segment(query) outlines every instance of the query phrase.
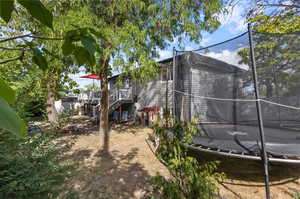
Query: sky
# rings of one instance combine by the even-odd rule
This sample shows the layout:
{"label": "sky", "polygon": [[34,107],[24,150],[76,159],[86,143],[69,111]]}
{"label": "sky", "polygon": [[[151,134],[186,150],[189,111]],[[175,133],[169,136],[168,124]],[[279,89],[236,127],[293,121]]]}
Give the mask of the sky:
{"label": "sky", "polygon": [[[204,31],[202,40],[200,46],[196,44],[185,41],[184,50],[189,50],[198,49],[199,47],[203,47],[218,43],[232,38],[241,34],[247,31],[247,26],[245,13],[248,6],[246,0],[245,2],[238,4],[231,8],[228,14],[219,16],[221,25],[217,30],[210,34]],[[226,62],[231,64],[238,65],[239,58],[236,53],[237,51],[237,47],[230,47],[223,45],[224,49],[220,49],[219,47],[217,52],[216,50],[217,48],[211,49],[211,52],[208,52],[206,55]],[[80,76],[85,75],[83,68],[81,73],[69,76],[79,84],[80,88],[84,88],[87,85],[93,83],[93,80],[80,78]],[[160,57],[157,61],[172,57],[172,50],[174,46],[179,50],[179,49],[175,41],[174,43],[170,43],[170,45],[167,49],[159,51]],[[247,68],[247,66],[239,65],[243,68]],[[98,82],[96,79],[94,83]]]}

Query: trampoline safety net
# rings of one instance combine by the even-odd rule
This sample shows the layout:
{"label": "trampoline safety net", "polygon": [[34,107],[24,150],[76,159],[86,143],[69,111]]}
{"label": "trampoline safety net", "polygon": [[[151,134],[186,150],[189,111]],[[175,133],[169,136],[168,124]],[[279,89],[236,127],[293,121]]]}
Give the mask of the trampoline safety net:
{"label": "trampoline safety net", "polygon": [[[199,126],[204,132],[203,136],[195,137],[195,144],[226,151],[259,155],[261,149],[258,118],[250,53],[249,38],[248,31],[232,39],[219,44],[193,51],[176,51],[173,75],[175,75],[173,108],[175,116],[179,119],[189,121],[195,120],[199,122]],[[260,95],[261,110],[265,134],[267,153],[276,156],[300,156],[300,37],[300,33],[286,34],[269,34],[252,32],[258,80],[258,88]]]}

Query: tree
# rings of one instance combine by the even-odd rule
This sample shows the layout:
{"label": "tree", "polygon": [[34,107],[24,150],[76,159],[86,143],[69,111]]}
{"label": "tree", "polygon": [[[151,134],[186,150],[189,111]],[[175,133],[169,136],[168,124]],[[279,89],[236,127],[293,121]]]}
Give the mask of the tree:
{"label": "tree", "polygon": [[[16,99],[15,92],[4,80],[0,79],[0,109],[1,113],[0,118],[0,128],[13,133],[20,135],[24,135],[26,131],[25,124],[16,113],[10,106],[14,104]],[[39,0],[34,0],[30,2],[22,0],[17,0],[18,3],[30,13],[30,15],[41,23],[52,29],[52,15],[44,6]],[[17,48],[13,48],[1,47],[1,50],[15,51],[20,51],[19,56],[9,59],[0,62],[0,64],[8,63],[13,61],[22,60],[26,51],[30,50],[33,55],[33,60],[41,67],[45,66],[44,63],[44,58],[40,53],[39,49],[33,48],[27,48],[28,46],[24,45]],[[8,23],[11,17],[14,10],[19,10],[21,7],[15,8],[15,0],[0,0],[0,16],[4,21]],[[0,40],[0,43],[10,42],[19,39],[32,36],[31,34],[23,34],[25,35],[14,36]],[[2,27],[2,32],[1,36],[7,36],[4,32],[8,30]]]}
{"label": "tree", "polygon": [[298,13],[299,13],[300,9],[300,4],[298,0],[256,0],[253,7],[249,10],[248,14],[248,18],[255,18],[263,13],[269,12],[268,13],[268,15],[274,17],[280,16],[279,17],[290,15],[289,14],[289,13],[292,9],[293,10]]}
{"label": "tree", "polygon": [[[299,80],[300,68],[298,57],[300,56],[299,52],[300,38],[296,32],[300,31],[300,16],[292,9],[288,12],[287,12],[281,16],[259,15],[250,19],[254,26],[254,32],[253,37],[255,45],[255,58],[257,63],[258,85],[263,96],[270,98],[277,96],[286,96],[292,93],[296,94],[300,84]],[[238,53],[242,58],[241,62],[243,63],[250,64],[249,55],[249,48],[245,48]],[[248,78],[248,86],[253,79],[249,76]]]}
{"label": "tree", "polygon": [[[58,6],[64,1],[56,0],[57,1],[45,2],[45,5],[50,8],[48,12],[52,11],[55,17],[51,17],[51,25],[45,23],[42,25],[39,23],[35,23],[35,16],[45,17],[49,17],[49,15],[45,15],[46,11],[42,12],[35,9],[40,9],[44,5],[37,1],[33,2],[36,6],[29,7],[30,15],[21,7],[15,8],[18,12],[18,15],[13,13],[4,33],[7,38],[8,36],[8,42],[5,42],[6,47],[1,47],[2,50],[7,51],[14,51],[15,56],[9,59],[4,58],[2,64],[20,61],[25,67],[25,71],[33,75],[29,67],[33,62],[39,65],[43,72],[36,72],[38,81],[35,83],[43,83],[42,87],[45,94],[45,104],[48,120],[52,122],[56,121],[57,113],[54,104],[55,99],[58,95],[58,90],[68,88],[73,89],[77,82],[72,81],[68,76],[68,74],[77,72],[78,68],[71,59],[62,55],[60,48],[64,39],[61,35],[63,35],[65,30],[70,28],[69,22],[73,20],[78,21],[78,18],[74,18],[67,15],[61,15],[61,12],[65,12],[69,9],[64,9]],[[56,30],[50,32],[47,26]],[[22,36],[24,31],[24,29],[28,33]],[[17,33],[21,36],[13,37]],[[43,18],[42,22],[48,20]],[[27,59],[32,57],[32,61]],[[14,46],[21,46],[17,48]],[[80,18],[79,21],[83,21]],[[20,57],[18,54],[21,53]]]}
{"label": "tree", "polygon": [[[98,72],[101,78],[101,90],[102,96],[101,101],[100,132],[104,137],[104,151],[109,152],[108,103],[108,78],[113,71],[117,71],[122,72],[123,76],[131,76],[136,79],[148,80],[157,70],[157,64],[154,59],[158,54],[158,49],[165,49],[176,37],[180,41],[184,38],[188,38],[192,41],[197,42],[201,41],[201,35],[202,31],[206,31],[210,32],[216,29],[220,24],[216,15],[222,11],[222,0],[200,1],[187,1],[169,0],[163,1],[135,0],[131,1],[123,0],[108,0],[102,1],[92,0],[78,2],[82,8],[82,13],[86,9],[94,14],[93,27],[79,28],[68,33],[64,44],[66,55],[74,55],[80,65],[86,64],[91,71]],[[82,46],[85,46],[87,50],[83,50]]]}

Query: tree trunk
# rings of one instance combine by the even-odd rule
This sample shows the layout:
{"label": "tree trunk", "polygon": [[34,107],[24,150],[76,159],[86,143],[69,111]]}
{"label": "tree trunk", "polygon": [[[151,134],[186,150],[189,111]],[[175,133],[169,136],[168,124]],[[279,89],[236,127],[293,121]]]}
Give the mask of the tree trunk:
{"label": "tree trunk", "polygon": [[55,83],[51,82],[47,85],[47,98],[46,107],[47,117],[50,122],[55,122],[57,119],[57,111],[55,107],[55,93],[56,87]]}
{"label": "tree trunk", "polygon": [[273,87],[271,79],[270,81],[269,79],[266,83],[266,96],[267,98],[271,98],[273,95]]}
{"label": "tree trunk", "polygon": [[101,60],[100,63],[102,68],[101,69],[101,75],[100,73],[101,81],[101,88],[100,113],[100,123],[99,132],[103,139],[103,149],[102,149],[104,153],[109,153],[109,123],[108,119],[109,103],[108,99],[109,101],[108,80],[108,60]]}

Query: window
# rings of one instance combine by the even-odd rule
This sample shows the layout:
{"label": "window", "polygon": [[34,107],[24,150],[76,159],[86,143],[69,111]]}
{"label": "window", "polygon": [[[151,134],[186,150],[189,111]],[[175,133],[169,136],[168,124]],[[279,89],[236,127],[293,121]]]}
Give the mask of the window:
{"label": "window", "polygon": [[169,69],[165,67],[163,68],[161,68],[161,81],[172,80],[173,79],[172,76],[172,69],[171,71],[169,67]]}

